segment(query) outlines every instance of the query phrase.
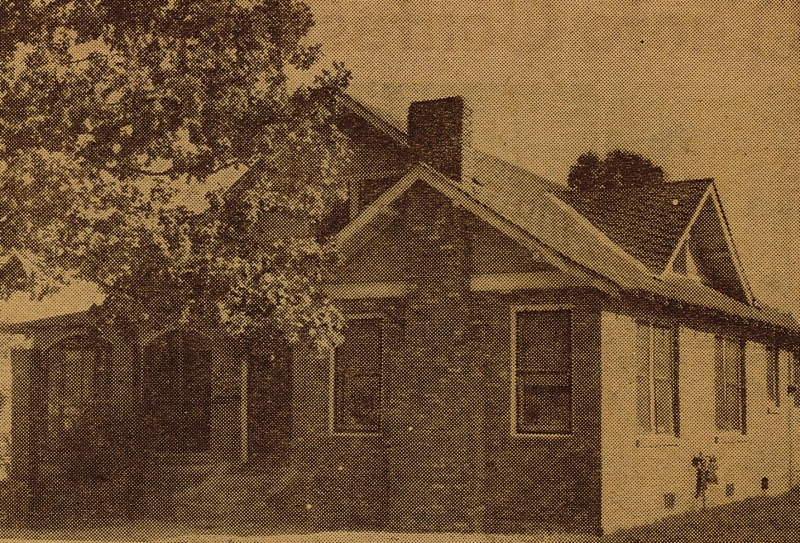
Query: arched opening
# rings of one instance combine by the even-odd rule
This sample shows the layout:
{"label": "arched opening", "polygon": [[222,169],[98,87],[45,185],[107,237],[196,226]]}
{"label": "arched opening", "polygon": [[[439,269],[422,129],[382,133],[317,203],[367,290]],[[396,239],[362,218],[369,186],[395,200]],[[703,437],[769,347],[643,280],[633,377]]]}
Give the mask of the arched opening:
{"label": "arched opening", "polygon": [[111,344],[105,340],[87,335],[77,335],[63,339],[45,351],[46,392],[47,404],[46,425],[43,436],[48,447],[58,446],[65,433],[81,424],[89,422],[101,412],[105,410],[110,397],[111,373]]}
{"label": "arched opening", "polygon": [[211,429],[211,388],[212,354],[211,344],[208,338],[195,331],[187,330],[176,330],[164,334],[147,345],[144,350],[143,384],[145,417],[152,434],[155,448],[162,451],[177,452],[203,452],[209,449]]}
{"label": "arched opening", "polygon": [[246,444],[248,459],[259,459],[279,457],[287,452],[291,435],[291,397],[292,391],[291,368],[291,350],[287,345],[273,344],[267,349],[255,349],[249,354],[248,361],[246,398],[247,433]]}

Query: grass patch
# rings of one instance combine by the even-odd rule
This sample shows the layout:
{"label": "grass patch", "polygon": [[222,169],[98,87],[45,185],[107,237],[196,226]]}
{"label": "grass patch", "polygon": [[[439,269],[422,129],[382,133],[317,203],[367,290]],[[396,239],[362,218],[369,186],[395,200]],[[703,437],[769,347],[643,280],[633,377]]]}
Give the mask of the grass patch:
{"label": "grass patch", "polygon": [[709,543],[713,542],[736,543],[792,543],[798,540],[800,532],[800,490],[796,489],[788,493],[777,496],[756,497],[704,510],[687,512],[647,525],[629,529],[607,535],[601,539],[602,543]]}

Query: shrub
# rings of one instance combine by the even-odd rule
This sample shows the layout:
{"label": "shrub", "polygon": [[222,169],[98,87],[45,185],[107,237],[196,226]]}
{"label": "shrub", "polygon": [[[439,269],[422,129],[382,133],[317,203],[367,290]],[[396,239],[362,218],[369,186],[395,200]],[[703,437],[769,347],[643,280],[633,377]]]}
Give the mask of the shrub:
{"label": "shrub", "polygon": [[46,520],[87,520],[120,516],[128,518],[135,517],[139,510],[140,500],[143,493],[149,460],[146,434],[141,423],[129,417],[95,413],[83,416],[70,427],[62,431],[56,443],[51,443],[40,466],[42,490],[42,513]]}

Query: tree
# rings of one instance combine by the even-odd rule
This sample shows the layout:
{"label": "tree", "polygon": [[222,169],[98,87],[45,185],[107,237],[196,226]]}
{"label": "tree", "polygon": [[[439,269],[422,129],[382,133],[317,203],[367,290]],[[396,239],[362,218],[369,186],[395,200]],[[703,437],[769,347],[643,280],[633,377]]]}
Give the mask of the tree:
{"label": "tree", "polygon": [[[313,225],[325,219],[327,211],[344,197],[344,187],[336,175],[349,154],[346,138],[335,128],[338,95],[346,88],[351,75],[340,63],[319,71],[312,82],[293,89],[289,82],[290,72],[308,72],[320,61],[321,48],[303,41],[315,20],[302,0],[5,0],[0,9],[0,254],[21,254],[32,263],[27,288],[35,298],[45,296],[76,277],[96,283],[107,297],[100,311],[106,319],[146,319],[158,312],[184,316],[196,312],[213,317],[234,336],[279,335],[294,341],[306,336],[324,344],[338,341],[341,316],[318,288],[337,259],[332,244],[301,230],[265,239],[264,222],[279,213],[284,222]],[[249,169],[232,191],[224,181]]]}
{"label": "tree", "polygon": [[568,186],[580,190],[592,188],[608,188],[663,183],[665,179],[663,169],[655,165],[648,159],[639,154],[618,149],[608,152],[603,161],[590,151],[579,156],[575,164],[571,166],[568,176]]}
{"label": "tree", "polygon": [[568,183],[570,187],[578,189],[584,189],[593,187],[599,184],[602,170],[602,163],[597,155],[591,151],[581,155],[577,158],[576,163],[571,166],[568,177]]}

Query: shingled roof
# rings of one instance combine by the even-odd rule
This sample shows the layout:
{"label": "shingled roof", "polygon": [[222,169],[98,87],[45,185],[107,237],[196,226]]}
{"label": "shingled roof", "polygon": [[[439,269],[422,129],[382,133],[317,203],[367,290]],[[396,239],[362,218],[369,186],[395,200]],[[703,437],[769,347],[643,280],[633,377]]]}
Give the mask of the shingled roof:
{"label": "shingled roof", "polygon": [[[577,192],[475,149],[472,180],[453,181],[425,165],[413,166],[401,180],[339,234],[345,249],[372,215],[380,222],[381,208],[388,206],[417,179],[421,179],[488,219],[507,226],[520,234],[513,239],[529,239],[557,259],[561,258],[578,266],[578,270],[601,288],[608,284],[622,292],[659,298],[748,320],[766,323],[800,334],[800,328],[792,315],[775,309],[743,302],[689,278],[663,273],[709,188],[713,189],[713,179],[701,179],[645,186]],[[401,127],[394,125],[388,129],[395,135],[405,135]]]}
{"label": "shingled roof", "polygon": [[[689,278],[673,274],[661,275],[713,181],[706,179],[633,187],[576,192],[490,155],[475,150],[472,179],[455,182],[425,164],[409,164],[407,170],[398,174],[392,185],[339,233],[340,248],[347,252],[370,222],[380,223],[386,209],[418,180],[424,181],[498,226],[503,226],[522,244],[539,247],[550,260],[565,262],[599,288],[660,298],[741,318],[777,326],[800,335],[800,327],[791,315],[771,308],[744,303]],[[345,105],[402,146],[409,145],[403,129],[381,117],[348,96]]]}
{"label": "shingled roof", "polygon": [[662,273],[706,192],[713,182],[712,178],[686,181],[635,186],[577,191],[561,191],[556,195],[571,206],[616,244],[647,267],[654,274]]}

